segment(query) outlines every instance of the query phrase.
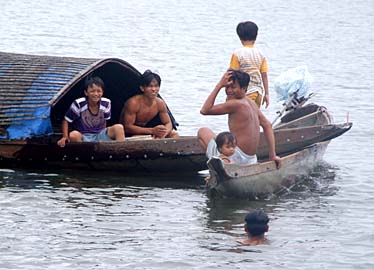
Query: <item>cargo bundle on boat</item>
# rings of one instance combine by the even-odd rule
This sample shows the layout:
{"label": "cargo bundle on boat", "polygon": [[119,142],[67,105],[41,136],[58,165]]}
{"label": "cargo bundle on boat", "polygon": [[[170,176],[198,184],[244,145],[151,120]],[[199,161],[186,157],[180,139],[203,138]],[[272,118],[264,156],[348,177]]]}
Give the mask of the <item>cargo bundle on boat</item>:
{"label": "cargo bundle on boat", "polygon": [[[61,136],[61,122],[71,103],[77,98],[83,96],[83,89],[84,81],[87,76],[98,76],[102,78],[106,86],[104,96],[112,100],[112,118],[108,121],[108,125],[118,123],[122,108],[125,102],[129,97],[141,93],[139,89],[140,73],[131,65],[125,61],[115,58],[97,59],[0,53],[0,164],[16,166],[36,166],[44,168],[50,166],[65,168],[97,169],[102,170],[119,170],[131,172],[196,172],[206,168],[206,158],[195,136],[182,136],[178,139],[156,139],[142,138],[135,140],[129,139],[123,142],[95,142],[69,143],[63,148],[58,147],[56,143]],[[301,125],[275,130],[276,149],[278,153],[287,153],[304,146],[339,136],[346,128],[328,123],[308,126]],[[267,152],[267,147],[262,135],[258,153],[259,158],[266,158]],[[177,124],[171,112],[168,112],[176,129]]]}

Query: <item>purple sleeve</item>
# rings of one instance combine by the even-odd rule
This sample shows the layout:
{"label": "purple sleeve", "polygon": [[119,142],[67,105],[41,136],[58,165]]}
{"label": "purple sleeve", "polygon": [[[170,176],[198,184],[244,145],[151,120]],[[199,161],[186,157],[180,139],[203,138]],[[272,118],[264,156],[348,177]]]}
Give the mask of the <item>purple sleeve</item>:
{"label": "purple sleeve", "polygon": [[80,117],[79,110],[79,105],[76,100],[71,105],[67,112],[66,112],[65,116],[65,120],[71,123],[75,120]]}
{"label": "purple sleeve", "polygon": [[111,117],[111,102],[109,102],[111,101],[107,102],[105,111],[104,112],[104,118],[105,120],[109,120]]}

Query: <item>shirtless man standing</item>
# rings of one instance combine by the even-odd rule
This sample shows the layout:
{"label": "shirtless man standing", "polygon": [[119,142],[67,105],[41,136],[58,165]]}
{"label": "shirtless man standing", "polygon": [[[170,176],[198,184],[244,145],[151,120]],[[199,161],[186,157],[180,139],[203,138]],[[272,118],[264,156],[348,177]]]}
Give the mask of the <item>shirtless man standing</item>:
{"label": "shirtless man standing", "polygon": [[154,73],[147,69],[141,76],[141,84],[140,88],[143,94],[134,96],[127,100],[122,111],[121,120],[123,125],[127,125],[125,128],[126,136],[139,135],[151,135],[152,137],[157,139],[162,138],[175,138],[179,136],[177,132],[173,130],[173,126],[167,110],[166,104],[158,95],[160,89],[161,79],[159,75]]}
{"label": "shirtless man standing", "polygon": [[[256,151],[258,147],[260,138],[260,125],[263,129],[269,150],[269,159],[276,162],[279,169],[281,165],[281,159],[276,155],[275,148],[275,142],[273,130],[271,124],[266,118],[253,101],[248,100],[245,95],[248,84],[250,79],[247,73],[237,70],[231,70],[226,72],[206,100],[201,109],[200,113],[204,115],[219,115],[228,114],[228,124],[230,132],[234,134],[237,140],[237,145],[236,150],[232,158],[233,162],[239,164],[250,164],[257,163]],[[216,135],[211,129],[205,127],[199,129],[198,134],[199,143],[205,150],[208,158],[219,155],[216,144],[214,139]],[[215,100],[221,88],[225,88],[227,98],[224,103],[215,105]]]}

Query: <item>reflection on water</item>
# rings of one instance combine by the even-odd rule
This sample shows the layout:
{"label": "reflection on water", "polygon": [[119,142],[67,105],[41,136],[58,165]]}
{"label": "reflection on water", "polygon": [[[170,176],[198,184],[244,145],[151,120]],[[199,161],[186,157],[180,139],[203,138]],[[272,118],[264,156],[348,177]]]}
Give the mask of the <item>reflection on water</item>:
{"label": "reflection on water", "polygon": [[[319,199],[322,196],[331,196],[335,195],[339,188],[335,183],[336,172],[337,168],[323,162],[312,171],[311,175],[299,177],[296,181],[296,184],[290,188],[285,188],[275,194],[267,194],[267,197],[261,198],[251,198],[245,199],[229,198],[225,198],[212,193],[207,202],[207,211],[208,217],[207,222],[207,226],[217,232],[221,232],[231,235],[243,234],[242,226],[244,221],[244,216],[250,211],[254,209],[263,209],[271,217],[280,208],[286,207],[307,201],[313,201],[313,198]],[[308,206],[313,207],[313,205]]]}
{"label": "reflection on water", "polygon": [[[136,177],[113,173],[63,171],[65,172],[6,170],[0,171],[1,194],[5,195],[0,202],[0,208],[2,213],[0,235],[12,231],[14,235],[0,237],[3,242],[12,242],[13,247],[23,251],[23,256],[34,262],[39,253],[27,249],[32,244],[45,253],[55,264],[63,260],[73,262],[75,256],[83,250],[88,253],[77,261],[88,260],[93,264],[92,255],[99,252],[112,256],[117,255],[108,265],[122,265],[123,257],[132,256],[131,268],[140,260],[143,267],[149,268],[149,261],[154,262],[154,254],[163,254],[160,260],[164,262],[164,256],[170,257],[176,249],[182,252],[174,256],[178,266],[186,259],[184,254],[199,255],[199,260],[191,259],[189,266],[197,265],[201,259],[212,261],[216,256],[226,259],[232,255],[249,256],[248,258],[238,257],[230,260],[233,264],[251,263],[255,265],[260,262],[255,257],[261,255],[266,262],[274,256],[283,256],[278,253],[286,247],[315,246],[325,247],[324,243],[316,240],[313,231],[322,229],[338,214],[336,209],[325,200],[335,196],[339,193],[336,176],[340,169],[323,162],[307,177],[301,178],[294,187],[258,200],[223,198],[206,195],[203,184],[203,175],[189,176],[152,176]],[[244,217],[249,210],[260,208],[266,211],[270,217],[269,246],[243,247],[238,244],[237,240],[246,236],[243,227]],[[10,269],[21,258],[14,255],[12,249],[2,249],[4,256],[11,258],[3,262]],[[288,232],[292,230],[295,240],[283,239],[288,234],[283,230],[286,223]],[[218,264],[225,269],[229,266],[223,262]],[[150,258],[148,262],[143,261],[143,256]],[[56,254],[63,254],[61,258],[55,258]],[[325,221],[320,221],[322,216],[326,216]]]}
{"label": "reflection on water", "polygon": [[116,187],[120,188],[134,185],[138,186],[153,187],[186,188],[191,188],[199,186],[203,183],[202,178],[199,174],[193,175],[189,174],[185,175],[181,174],[157,175],[133,175],[135,174],[127,175],[123,172],[119,173],[114,172],[98,171],[89,172],[87,171],[74,171],[64,170],[57,172],[47,172],[39,170],[34,170],[31,172],[21,170],[1,169],[0,172],[0,176],[2,176],[2,187],[40,188],[49,186],[57,188],[64,187],[73,187],[78,189],[85,188],[96,187],[103,188]]}
{"label": "reflection on water", "polygon": [[[182,178],[185,176],[171,177],[125,177],[118,174],[66,172],[62,173],[15,171],[5,170],[0,173],[1,190],[0,209],[2,213],[0,220],[0,243],[11,243],[4,247],[0,245],[0,249],[3,257],[0,266],[9,269],[19,267],[42,268],[51,263],[58,265],[63,262],[73,270],[84,261],[96,264],[105,263],[96,257],[98,253],[105,258],[112,258],[106,263],[110,268],[127,269],[123,266],[124,260],[130,263],[147,258],[152,259],[154,253],[161,253],[176,249],[172,240],[185,237],[178,234],[189,221],[197,229],[199,215],[194,207],[202,205],[203,199],[203,190],[199,186],[198,179]],[[42,263],[38,259],[40,255],[49,258]],[[146,242],[148,248],[142,248]],[[15,254],[14,249],[21,251]]]}
{"label": "reflection on water", "polygon": [[[316,238],[316,233],[333,233],[334,229],[329,226],[339,211],[325,201],[339,192],[336,181],[337,168],[326,163],[321,163],[310,176],[298,179],[297,184],[293,187],[257,200],[249,199],[224,198],[217,196],[209,196],[206,205],[207,217],[205,221],[209,231],[214,232],[214,236],[203,242],[202,247],[210,251],[218,252],[226,252],[230,254],[245,254],[251,257],[244,259],[247,263],[262,265],[258,260],[260,255],[267,263],[275,258],[283,261],[284,250],[291,247],[299,253],[300,249],[307,249],[332,247],[336,244],[325,240]],[[249,247],[240,245],[237,240],[247,237],[244,228],[244,219],[246,214],[253,209],[263,209],[268,215],[270,219],[269,225],[270,229],[266,234],[269,244],[261,246]],[[236,263],[242,263],[244,258],[237,258]],[[302,258],[307,254],[302,254],[297,260]]]}
{"label": "reflection on water", "polygon": [[163,175],[149,176],[125,176],[121,173],[95,172],[82,172],[66,171],[62,173],[45,172],[41,171],[26,172],[21,170],[14,171],[12,170],[4,169],[0,171],[0,188],[9,192],[27,192],[27,190],[35,190],[38,192],[51,192],[61,194],[68,194],[68,196],[49,196],[49,198],[57,200],[67,200],[70,206],[81,207],[89,205],[96,200],[101,202],[100,204],[109,206],[114,202],[122,200],[126,198],[138,198],[141,200],[143,195],[149,191],[153,191],[157,189],[203,189],[203,179],[198,175],[173,175],[167,176]]}
{"label": "reflection on water", "polygon": [[[204,193],[203,176],[199,175],[193,176],[173,176],[167,177],[163,176],[143,177],[124,176],[120,174],[98,172],[92,173],[82,173],[66,172],[62,173],[42,172],[30,172],[7,170],[0,170],[0,188],[9,193],[27,192],[27,190],[33,190],[46,196],[50,199],[66,203],[71,207],[90,207],[94,205],[111,206],[127,198],[142,200],[159,189],[164,189],[174,191],[179,189],[191,192],[195,190],[200,193]],[[201,210],[207,214],[206,221],[206,226],[216,232],[223,233],[233,236],[243,235],[242,227],[244,215],[252,209],[262,209],[271,216],[281,207],[285,209],[305,200],[313,201],[313,197],[332,196],[339,190],[335,182],[337,168],[323,162],[310,175],[297,179],[297,184],[290,188],[281,190],[275,194],[270,194],[265,198],[248,199],[226,198],[210,194],[206,201],[206,209]],[[128,209],[129,213],[136,209]]]}

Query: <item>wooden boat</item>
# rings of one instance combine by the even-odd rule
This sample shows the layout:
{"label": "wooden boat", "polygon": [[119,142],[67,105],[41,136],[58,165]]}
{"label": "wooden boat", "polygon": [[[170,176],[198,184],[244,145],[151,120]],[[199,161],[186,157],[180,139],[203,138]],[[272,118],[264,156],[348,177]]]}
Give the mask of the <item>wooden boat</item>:
{"label": "wooden boat", "polygon": [[[118,122],[123,103],[130,97],[141,92],[138,88],[140,77],[140,73],[127,62],[117,58],[97,59],[29,55],[5,53],[0,53],[0,166],[28,166],[44,168],[50,167],[124,171],[129,172],[178,172],[195,173],[200,170],[206,169],[206,157],[198,143],[196,136],[183,136],[178,139],[172,139],[152,140],[148,138],[118,142],[69,143],[62,149],[55,144],[61,136],[61,122],[66,111],[74,99],[81,97],[84,80],[89,75],[101,76],[106,85],[105,96],[112,100],[112,118],[107,125],[111,125]],[[287,153],[314,143],[331,139],[340,135],[346,131],[346,125],[318,125],[290,128],[283,128],[275,131],[277,154]],[[262,135],[258,151],[259,158],[266,158],[268,150]],[[178,125],[169,109],[174,128]]]}
{"label": "wooden boat", "polygon": [[[70,143],[63,148],[58,147],[56,143],[58,137],[52,135],[24,140],[0,140],[0,164],[16,166],[49,167],[107,170],[112,170],[132,172],[195,172],[205,169],[207,160],[195,136],[183,136],[178,139],[167,139],[155,140],[151,139],[129,140],[122,142],[101,142],[79,143]],[[341,135],[349,129],[350,125],[326,125],[310,127],[278,130],[274,132],[276,140],[276,150],[278,154],[288,153],[314,143],[334,138]],[[267,158],[268,150],[264,137],[262,135],[258,151],[258,158]]]}
{"label": "wooden boat", "polygon": [[210,174],[210,178],[207,183],[207,188],[211,191],[217,192],[223,196],[234,197],[257,197],[262,195],[275,193],[282,188],[292,186],[295,182],[298,176],[308,174],[321,159],[330,141],[326,141],[314,144],[294,153],[282,157],[282,167],[277,170],[275,162],[271,161],[262,162],[251,165],[225,164],[218,158],[213,158],[208,161],[208,166]]}

